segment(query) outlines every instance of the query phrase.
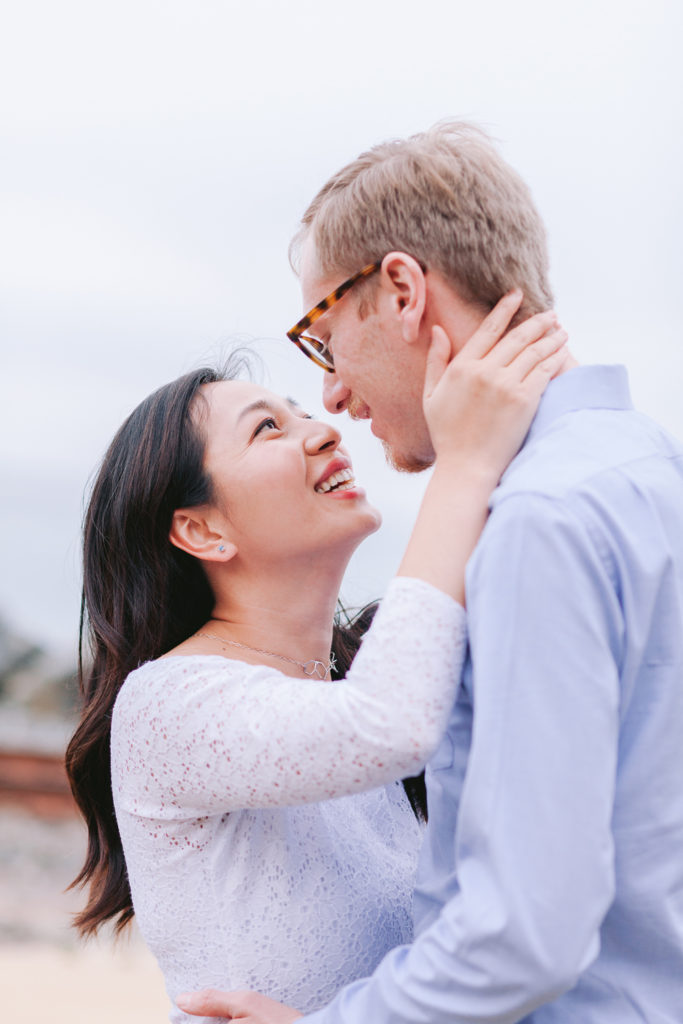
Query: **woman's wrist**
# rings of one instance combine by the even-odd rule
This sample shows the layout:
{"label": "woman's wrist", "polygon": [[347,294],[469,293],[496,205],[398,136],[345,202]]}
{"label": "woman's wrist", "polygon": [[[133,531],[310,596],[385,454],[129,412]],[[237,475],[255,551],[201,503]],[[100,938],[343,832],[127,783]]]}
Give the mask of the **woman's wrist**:
{"label": "woman's wrist", "polygon": [[452,453],[442,453],[437,456],[432,475],[432,479],[445,482],[452,488],[471,490],[475,493],[491,493],[498,484],[502,473],[499,460],[495,465],[487,462],[484,458],[468,456],[458,452]]}

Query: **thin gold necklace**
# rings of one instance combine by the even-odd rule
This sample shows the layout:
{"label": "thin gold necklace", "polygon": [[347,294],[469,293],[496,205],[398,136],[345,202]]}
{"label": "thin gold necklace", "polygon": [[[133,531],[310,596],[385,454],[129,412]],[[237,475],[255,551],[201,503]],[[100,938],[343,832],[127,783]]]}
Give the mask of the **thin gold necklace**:
{"label": "thin gold necklace", "polygon": [[312,659],[303,663],[295,659],[229,639],[203,631],[198,631],[193,635],[218,641],[225,644],[263,654],[295,665],[301,668],[306,676],[323,680],[336,669],[336,659],[334,653],[330,653],[330,660],[326,663],[316,659]]}

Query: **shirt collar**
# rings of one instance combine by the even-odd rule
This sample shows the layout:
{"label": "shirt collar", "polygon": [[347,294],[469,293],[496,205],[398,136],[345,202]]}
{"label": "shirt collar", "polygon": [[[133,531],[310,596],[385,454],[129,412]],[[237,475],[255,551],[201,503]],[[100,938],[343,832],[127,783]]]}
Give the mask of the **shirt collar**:
{"label": "shirt collar", "polygon": [[618,365],[597,365],[593,366],[579,366],[568,371],[550,382],[542,398],[526,439],[527,443],[546,430],[554,420],[566,413],[586,409],[602,409],[625,410],[632,409],[633,405],[630,394],[626,367]]}

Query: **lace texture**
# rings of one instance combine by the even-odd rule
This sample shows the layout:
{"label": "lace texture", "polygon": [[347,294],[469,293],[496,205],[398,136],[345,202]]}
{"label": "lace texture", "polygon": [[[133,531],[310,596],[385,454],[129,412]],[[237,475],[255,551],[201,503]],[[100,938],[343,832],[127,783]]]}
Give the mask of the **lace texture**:
{"label": "lace texture", "polygon": [[[175,657],[148,663],[129,675],[118,697],[112,722],[112,775],[115,804],[138,923],[163,972],[171,1000],[181,991],[208,986],[258,989],[307,1013],[325,1004],[342,985],[371,972],[388,949],[411,938],[411,894],[421,831],[397,778],[417,773],[434,751],[447,722],[465,651],[464,609],[422,580],[394,579],[345,681],[333,683],[290,678],[275,670],[219,656]],[[171,1021],[199,1021],[172,1008]]]}

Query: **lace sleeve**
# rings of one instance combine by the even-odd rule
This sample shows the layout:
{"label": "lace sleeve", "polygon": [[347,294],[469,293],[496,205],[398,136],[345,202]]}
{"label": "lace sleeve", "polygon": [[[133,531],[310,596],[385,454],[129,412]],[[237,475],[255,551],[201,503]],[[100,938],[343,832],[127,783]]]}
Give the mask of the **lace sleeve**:
{"label": "lace sleeve", "polygon": [[421,770],[443,733],[459,677],[465,648],[465,614],[463,608],[445,594],[418,579],[395,578],[345,680],[333,683],[290,678],[272,669],[213,656],[191,656],[162,659],[142,667],[130,675],[117,699],[112,726],[113,776],[120,804],[133,813],[165,818],[196,816],[246,808],[282,806],[317,801],[364,790]]}

